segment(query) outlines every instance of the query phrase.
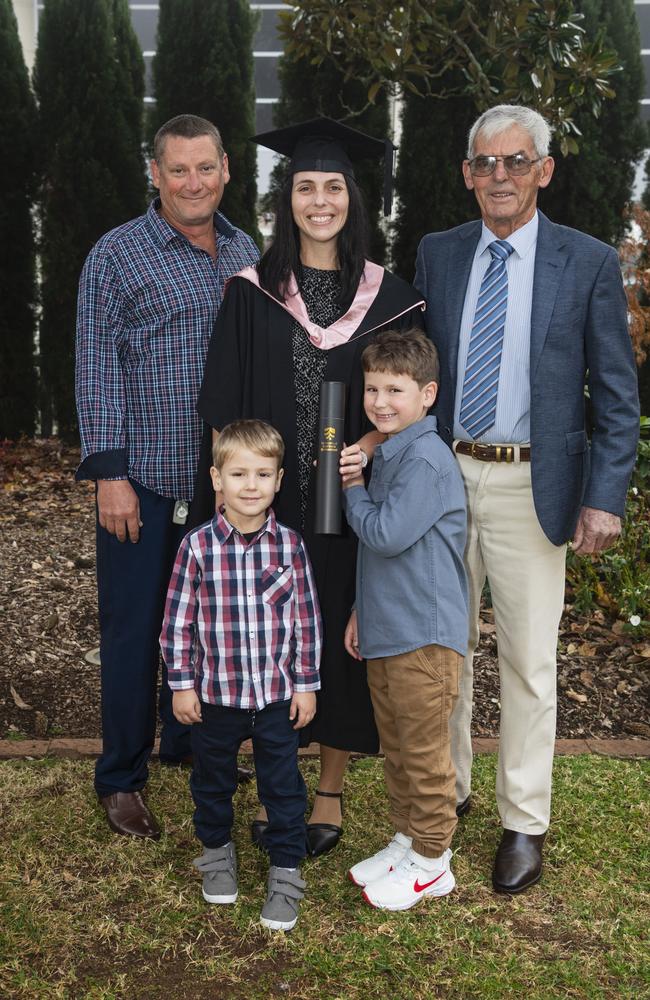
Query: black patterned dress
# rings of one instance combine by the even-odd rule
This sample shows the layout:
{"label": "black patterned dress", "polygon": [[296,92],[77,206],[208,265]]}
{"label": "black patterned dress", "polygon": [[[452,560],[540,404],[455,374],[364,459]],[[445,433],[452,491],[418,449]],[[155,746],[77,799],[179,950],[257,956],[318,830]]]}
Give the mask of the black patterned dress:
{"label": "black patterned dress", "polygon": [[[363,376],[359,355],[381,329],[404,329],[423,326],[420,296],[407,284],[385,271],[379,291],[350,340],[326,351],[313,345],[306,330],[277,302],[245,277],[235,277],[228,286],[210,344],[197,410],[209,426],[219,429],[237,418],[260,418],[277,427],[285,442],[284,478],[274,506],[277,519],[303,534],[311,560],[323,618],[324,640],[317,714],[308,737],[329,747],[363,753],[377,753],[378,740],[367,683],[365,665],[351,658],[344,649],[343,637],[355,596],[356,537],[344,520],[341,536],[318,535],[313,531],[315,488],[314,460],[320,387],[322,380],[345,382],[347,391],[344,439],[352,444],[371,428],[363,410]],[[325,328],[340,317],[338,272],[302,268],[300,292],[311,321]],[[215,508],[209,477],[209,433],[206,437],[191,514],[193,524],[209,518]]]}
{"label": "black patterned dress", "polygon": [[[292,346],[296,408],[301,530],[304,534],[305,515],[315,453],[319,410],[319,392],[327,363],[327,352],[313,345],[305,329],[294,319],[292,327]],[[300,284],[300,291],[310,320],[323,327],[331,325],[341,314],[341,308],[337,301],[340,289],[339,272],[303,267]]]}

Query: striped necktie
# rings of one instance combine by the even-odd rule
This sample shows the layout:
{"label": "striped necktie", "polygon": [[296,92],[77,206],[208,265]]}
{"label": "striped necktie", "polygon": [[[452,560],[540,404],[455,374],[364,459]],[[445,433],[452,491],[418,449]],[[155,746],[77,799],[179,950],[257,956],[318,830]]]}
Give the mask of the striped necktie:
{"label": "striped necktie", "polygon": [[514,249],[507,241],[495,240],[488,247],[492,258],[481,283],[474,321],[469,341],[459,419],[466,432],[475,440],[495,424],[498,385],[507,306],[508,286],[506,261]]}

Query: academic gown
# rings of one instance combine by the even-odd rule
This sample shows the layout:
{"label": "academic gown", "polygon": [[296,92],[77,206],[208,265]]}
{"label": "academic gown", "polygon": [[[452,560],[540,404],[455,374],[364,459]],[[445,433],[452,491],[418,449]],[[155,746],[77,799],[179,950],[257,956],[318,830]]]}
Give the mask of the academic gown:
{"label": "academic gown", "polygon": [[[292,330],[293,318],[285,308],[244,277],[235,276],[229,284],[212,334],[197,410],[208,426],[219,429],[238,418],[259,418],[273,425],[281,434],[285,444],[284,477],[273,506],[278,520],[302,533],[312,564],[323,618],[324,638],[317,716],[303,737],[337,749],[375,754],[379,747],[364,665],[348,656],[342,641],[355,597],[356,537],[344,519],[340,537],[314,534],[315,471],[310,482],[304,526],[300,524],[295,391],[293,376]],[[363,374],[359,356],[381,329],[423,328],[422,298],[409,284],[385,271],[378,292],[349,341],[329,349],[324,380],[344,382],[347,387],[345,442],[354,443],[372,427],[363,411]],[[211,431],[206,428],[191,515],[193,525],[209,519],[214,511],[214,495],[209,477]],[[318,396],[321,385],[314,385],[314,394]]]}

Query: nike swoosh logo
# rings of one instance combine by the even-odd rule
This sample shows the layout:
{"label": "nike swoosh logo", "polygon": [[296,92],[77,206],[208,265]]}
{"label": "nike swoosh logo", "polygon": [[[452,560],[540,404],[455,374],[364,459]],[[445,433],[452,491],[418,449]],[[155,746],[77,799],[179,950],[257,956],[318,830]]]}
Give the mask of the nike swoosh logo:
{"label": "nike swoosh logo", "polygon": [[421,885],[417,879],[414,884],[414,892],[420,892],[434,884],[441,878],[442,878],[445,873],[444,871],[431,881],[422,885]]}

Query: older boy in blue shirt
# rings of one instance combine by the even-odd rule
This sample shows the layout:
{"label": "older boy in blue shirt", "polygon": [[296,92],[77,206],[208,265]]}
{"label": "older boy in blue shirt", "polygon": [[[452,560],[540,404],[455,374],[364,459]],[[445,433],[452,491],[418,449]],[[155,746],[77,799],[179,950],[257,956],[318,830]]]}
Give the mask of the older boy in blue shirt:
{"label": "older boy in blue shirt", "polygon": [[367,659],[368,680],[385,763],[385,777],[395,834],[387,847],[349,869],[349,878],[364,889],[364,898],[376,908],[406,910],[428,895],[445,896],[454,889],[450,844],[456,823],[455,776],[451,758],[448,723],[458,692],[459,671],[467,648],[468,624],[467,590],[463,559],[466,536],[465,496],[462,479],[454,456],[438,436],[435,417],[426,415],[438,392],[439,366],[435,347],[420,330],[404,333],[390,331],[380,334],[362,355],[365,385],[363,406],[369,419],[387,438],[375,451],[371,478],[367,491],[361,476],[345,477],[345,459],[351,462],[358,446],[344,450],[342,466],[345,509],[348,521],[360,540],[357,570],[357,601],[346,631],[345,644],[350,655]]}

